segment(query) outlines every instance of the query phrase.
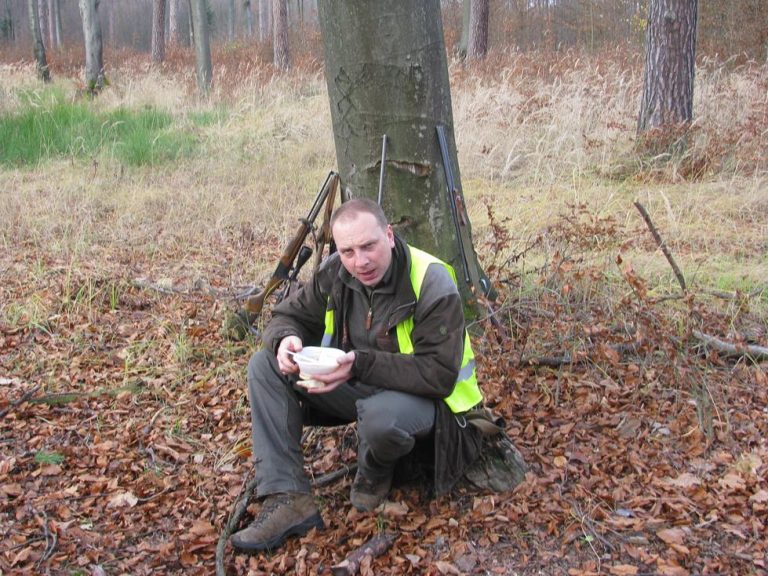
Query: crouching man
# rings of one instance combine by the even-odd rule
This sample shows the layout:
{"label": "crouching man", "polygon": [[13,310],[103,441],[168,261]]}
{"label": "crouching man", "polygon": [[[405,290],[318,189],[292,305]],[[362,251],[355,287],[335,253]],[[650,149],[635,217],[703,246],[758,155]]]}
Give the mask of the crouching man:
{"label": "crouching man", "polygon": [[[309,413],[339,422],[358,422],[358,466],[350,496],[351,504],[360,511],[373,511],[390,492],[395,464],[412,450],[419,439],[434,447],[434,471],[435,493],[446,493],[480,453],[481,438],[474,426],[468,426],[463,414],[483,402],[476,378],[474,357],[465,328],[463,307],[452,269],[437,258],[410,246],[394,234],[380,207],[369,199],[353,199],[342,204],[333,214],[331,226],[337,252],[328,257],[304,286],[274,308],[272,319],[263,334],[264,349],[254,354],[247,369],[258,496],[265,499],[253,523],[230,537],[235,549],[252,552],[280,547],[286,539],[324,526],[305,473],[301,445],[302,427]],[[311,344],[335,347],[345,351],[333,373],[315,377],[323,386],[309,389],[302,387],[292,354]]]}

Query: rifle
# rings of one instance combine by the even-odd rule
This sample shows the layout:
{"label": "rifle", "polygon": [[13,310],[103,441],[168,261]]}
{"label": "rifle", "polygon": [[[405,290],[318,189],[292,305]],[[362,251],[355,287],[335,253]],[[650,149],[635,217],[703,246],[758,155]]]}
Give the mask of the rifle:
{"label": "rifle", "polygon": [[324,204],[326,209],[324,222],[317,243],[320,248],[318,252],[319,257],[325,243],[330,241],[330,231],[329,218],[332,210],[340,176],[336,172],[331,171],[320,189],[306,218],[301,219],[299,228],[288,245],[284,250],[275,270],[263,290],[256,294],[251,291],[239,296],[239,299],[247,298],[244,307],[250,325],[262,311],[266,298],[287,281],[290,282],[296,279],[301,268],[312,255],[312,249],[304,244],[308,235],[315,231],[314,223]]}
{"label": "rifle", "polygon": [[484,278],[480,278],[477,269],[474,264],[470,265],[467,255],[465,242],[471,244],[467,227],[467,219],[463,199],[455,183],[444,125],[437,125],[436,129],[446,181],[449,204],[452,218],[454,222],[465,281],[470,289],[474,291],[475,287],[480,287],[486,296],[490,287]]}

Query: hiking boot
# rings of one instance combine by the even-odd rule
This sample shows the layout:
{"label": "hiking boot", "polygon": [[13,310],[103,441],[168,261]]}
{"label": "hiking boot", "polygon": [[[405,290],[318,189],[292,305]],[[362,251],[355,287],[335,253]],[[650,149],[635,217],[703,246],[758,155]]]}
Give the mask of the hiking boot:
{"label": "hiking boot", "polygon": [[272,494],[266,498],[259,512],[253,522],[247,527],[231,536],[230,541],[234,548],[246,552],[255,552],[275,549],[282,545],[289,536],[303,536],[313,528],[323,529],[324,525],[322,518],[314,502],[312,495],[299,493]]}
{"label": "hiking boot", "polygon": [[365,477],[362,472],[358,469],[351,489],[350,500],[353,506],[359,511],[364,512],[368,512],[372,511],[380,505],[390,491],[392,480],[392,471],[382,480],[372,481]]}

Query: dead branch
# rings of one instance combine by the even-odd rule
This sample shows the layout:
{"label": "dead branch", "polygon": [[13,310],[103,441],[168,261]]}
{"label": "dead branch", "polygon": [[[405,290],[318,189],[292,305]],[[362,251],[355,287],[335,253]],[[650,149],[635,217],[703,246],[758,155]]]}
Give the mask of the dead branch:
{"label": "dead branch", "polygon": [[735,357],[742,357],[746,356],[757,362],[768,360],[768,347],[753,345],[739,345],[730,343],[713,336],[704,333],[693,329],[692,333],[694,337],[722,353],[728,356]]}
{"label": "dead branch", "polygon": [[7,408],[0,412],[0,419],[2,419],[14,408],[26,402],[31,399],[40,387],[40,385],[38,384],[31,389],[25,393],[18,399],[10,403]]}
{"label": "dead branch", "polygon": [[231,535],[239,525],[246,511],[248,503],[256,489],[257,481],[256,475],[247,484],[235,503],[225,526],[220,535],[216,549],[216,576],[226,576],[226,570],[224,566],[224,551],[227,541]]}
{"label": "dead branch", "polygon": [[356,472],[357,468],[357,464],[350,465],[345,465],[341,468],[332,472],[327,473],[314,479],[312,485],[317,488],[326,486],[334,482],[339,479]]}
{"label": "dead branch", "polygon": [[331,571],[334,576],[354,576],[358,571],[362,563],[366,557],[374,558],[386,552],[392,545],[397,538],[397,535],[393,533],[383,532],[374,536],[361,546],[356,549],[344,560],[340,563],[331,567]]}
{"label": "dead branch", "polygon": [[633,203],[640,213],[654,238],[658,246],[662,251],[673,270],[674,273],[684,293],[687,292],[686,282],[682,273],[666,244],[661,237],[657,229],[653,223],[646,209],[638,200]]}
{"label": "dead branch", "polygon": [[[520,359],[518,366],[545,367],[557,368],[565,365],[578,364],[583,364],[594,360],[591,351],[595,346],[589,346],[585,353],[576,355],[566,354],[559,356],[531,356]],[[612,345],[609,347],[621,356],[637,352],[645,341],[642,337],[633,342]]]}

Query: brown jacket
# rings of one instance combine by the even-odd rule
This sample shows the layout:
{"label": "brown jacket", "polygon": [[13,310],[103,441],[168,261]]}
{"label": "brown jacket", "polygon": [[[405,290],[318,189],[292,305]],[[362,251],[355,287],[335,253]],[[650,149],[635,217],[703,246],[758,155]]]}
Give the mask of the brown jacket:
{"label": "brown jacket", "polygon": [[[319,343],[324,332],[325,312],[330,303],[336,322],[331,345],[346,350],[355,350],[356,358],[353,367],[353,377],[367,384],[435,399],[437,411],[435,430],[435,490],[438,495],[447,492],[479,454],[481,442],[478,432],[466,423],[461,415],[454,415],[443,399],[452,393],[461,363],[465,331],[462,301],[455,283],[442,265],[429,266],[417,301],[409,279],[410,254],[407,244],[396,237],[392,263],[380,286],[370,292],[344,269],[337,254],[329,256],[305,286],[274,308],[273,317],[263,335],[264,345],[275,351],[283,337],[297,334],[306,345]],[[415,354],[399,354],[395,325],[412,315],[415,322],[411,336]],[[366,330],[366,321],[370,314],[371,328]]]}

